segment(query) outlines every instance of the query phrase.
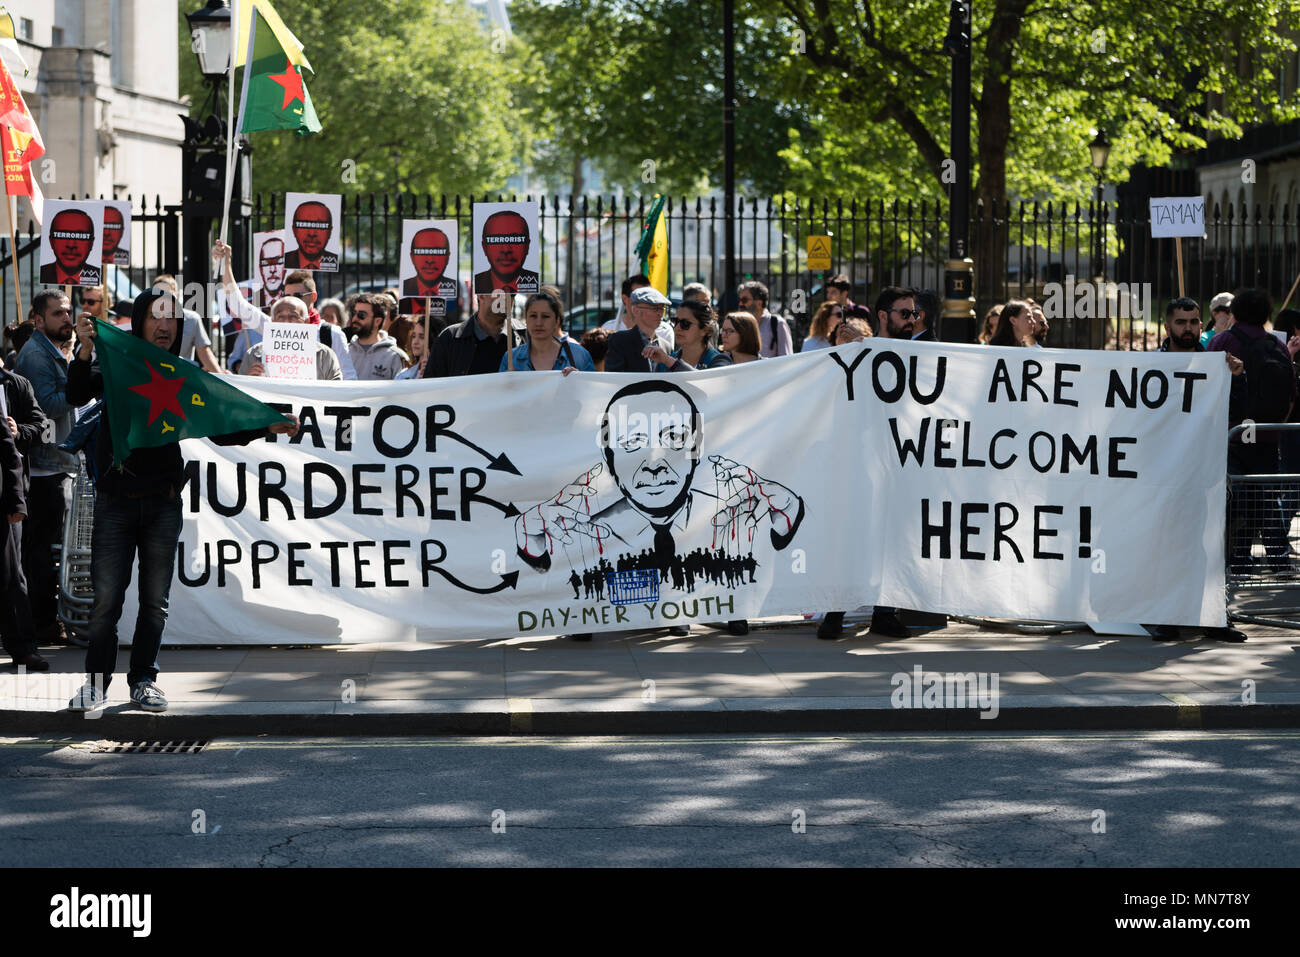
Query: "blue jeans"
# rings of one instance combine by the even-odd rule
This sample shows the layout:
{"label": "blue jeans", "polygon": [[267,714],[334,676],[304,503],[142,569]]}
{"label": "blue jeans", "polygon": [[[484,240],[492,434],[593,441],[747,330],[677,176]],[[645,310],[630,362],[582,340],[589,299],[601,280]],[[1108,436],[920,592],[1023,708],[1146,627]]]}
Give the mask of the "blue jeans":
{"label": "blue jeans", "polygon": [[96,497],[92,540],[91,571],[94,599],[87,629],[89,645],[86,657],[87,681],[99,682],[106,690],[115,669],[118,639],[117,628],[137,552],[139,556],[138,612],[131,648],[128,684],[133,685],[144,679],[154,679],[158,673],[157,659],[166,618],[180,532],[182,528],[182,505],[179,495],[158,495],[136,499],[101,493]]}

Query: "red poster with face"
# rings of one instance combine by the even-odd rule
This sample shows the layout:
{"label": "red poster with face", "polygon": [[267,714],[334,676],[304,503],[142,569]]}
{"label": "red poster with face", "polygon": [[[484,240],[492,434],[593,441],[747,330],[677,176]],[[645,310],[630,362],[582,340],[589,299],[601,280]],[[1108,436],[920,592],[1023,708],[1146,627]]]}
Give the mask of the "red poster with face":
{"label": "red poster with face", "polygon": [[538,291],[540,284],[539,276],[541,239],[538,233],[538,207],[536,202],[513,202],[509,203],[475,203],[473,209],[474,244],[473,250],[474,292],[479,294],[502,290],[514,293],[531,294]]}
{"label": "red poster with face", "polygon": [[337,273],[342,252],[341,235],[342,200],[339,194],[312,194],[286,193],[286,216],[283,234],[285,245],[284,268],[290,272],[299,269]]}
{"label": "red poster with face", "polygon": [[402,252],[399,264],[399,275],[402,297],[450,300],[457,298],[459,246],[457,224],[455,220],[404,220]]}
{"label": "red poster with face", "polygon": [[46,201],[45,206],[45,222],[41,240],[40,265],[40,283],[62,286],[98,286],[102,278],[102,253],[104,234],[104,203],[96,201],[71,202],[67,201]]}

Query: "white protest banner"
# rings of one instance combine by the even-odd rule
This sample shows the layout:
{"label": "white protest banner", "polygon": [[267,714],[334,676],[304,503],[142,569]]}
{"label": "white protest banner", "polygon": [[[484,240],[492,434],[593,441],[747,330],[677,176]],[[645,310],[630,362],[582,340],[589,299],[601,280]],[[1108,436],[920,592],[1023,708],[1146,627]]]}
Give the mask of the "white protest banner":
{"label": "white protest banner", "polygon": [[287,322],[264,323],[262,360],[266,376],[276,379],[315,381],[317,372],[318,327],[307,323]]}
{"label": "white protest banner", "polygon": [[1190,197],[1149,198],[1151,232],[1152,238],[1187,237],[1201,238],[1205,233],[1204,216],[1204,198],[1199,196]]}
{"label": "white protest banner", "polygon": [[544,372],[431,381],[319,383],[243,379],[242,389],[302,419],[300,435],[227,448],[188,440],[184,514],[167,640],[193,643],[351,642],[492,637],[648,628],[880,605],[1014,619],[1224,625],[1223,552],[1228,370],[1220,355],[1046,350],[871,339],[838,348],[705,372],[654,376]]}

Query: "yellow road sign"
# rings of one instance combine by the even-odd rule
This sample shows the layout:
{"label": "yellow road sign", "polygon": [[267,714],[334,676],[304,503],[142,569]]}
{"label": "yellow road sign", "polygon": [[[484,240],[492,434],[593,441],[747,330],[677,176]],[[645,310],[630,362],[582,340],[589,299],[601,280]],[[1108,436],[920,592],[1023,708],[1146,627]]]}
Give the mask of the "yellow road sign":
{"label": "yellow road sign", "polygon": [[807,265],[808,270],[829,270],[831,266],[831,240],[829,235],[808,235],[806,239]]}

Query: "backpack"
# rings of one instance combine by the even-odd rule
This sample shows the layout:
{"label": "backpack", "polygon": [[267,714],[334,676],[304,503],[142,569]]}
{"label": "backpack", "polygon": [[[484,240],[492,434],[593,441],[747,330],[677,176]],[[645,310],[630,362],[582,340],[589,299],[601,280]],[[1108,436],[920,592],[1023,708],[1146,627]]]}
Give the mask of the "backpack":
{"label": "backpack", "polygon": [[1257,423],[1282,423],[1287,421],[1296,391],[1296,371],[1288,352],[1270,332],[1252,339],[1239,332],[1235,325],[1229,332],[1241,343],[1247,391],[1245,417]]}

